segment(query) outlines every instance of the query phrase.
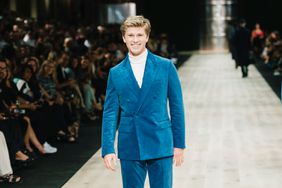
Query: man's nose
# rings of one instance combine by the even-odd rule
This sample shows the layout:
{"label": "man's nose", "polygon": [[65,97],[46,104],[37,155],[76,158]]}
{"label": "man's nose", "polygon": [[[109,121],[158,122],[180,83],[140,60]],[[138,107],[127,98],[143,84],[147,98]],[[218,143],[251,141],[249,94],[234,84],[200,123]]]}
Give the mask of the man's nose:
{"label": "man's nose", "polygon": [[134,42],[138,41],[138,36],[134,36],[133,39]]}

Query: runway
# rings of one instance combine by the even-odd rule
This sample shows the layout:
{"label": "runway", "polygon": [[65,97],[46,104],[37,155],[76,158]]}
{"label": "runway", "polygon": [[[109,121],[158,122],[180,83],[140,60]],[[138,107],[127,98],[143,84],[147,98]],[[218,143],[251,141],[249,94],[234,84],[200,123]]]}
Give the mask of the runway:
{"label": "runway", "polygon": [[[260,74],[252,64],[249,68],[249,78],[242,78],[240,70],[235,68],[232,60],[230,54],[226,53],[214,54],[200,54],[198,53],[193,56],[179,68],[179,75],[181,80],[185,105],[187,149],[185,151],[185,163],[180,167],[174,167],[174,177],[173,182],[175,188],[280,188],[282,184],[282,106],[281,102]],[[120,169],[118,164],[116,173],[105,169],[99,150],[72,177],[64,184],[63,188],[122,188]],[[145,188],[149,188],[147,180]]]}

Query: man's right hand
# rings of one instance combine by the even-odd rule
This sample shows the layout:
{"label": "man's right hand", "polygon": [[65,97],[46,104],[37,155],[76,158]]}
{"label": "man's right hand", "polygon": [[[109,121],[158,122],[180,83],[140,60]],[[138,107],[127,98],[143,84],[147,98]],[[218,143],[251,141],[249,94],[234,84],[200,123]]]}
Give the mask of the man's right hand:
{"label": "man's right hand", "polygon": [[116,154],[112,153],[110,154],[108,154],[104,156],[104,163],[107,169],[114,171],[116,170],[117,158]]}

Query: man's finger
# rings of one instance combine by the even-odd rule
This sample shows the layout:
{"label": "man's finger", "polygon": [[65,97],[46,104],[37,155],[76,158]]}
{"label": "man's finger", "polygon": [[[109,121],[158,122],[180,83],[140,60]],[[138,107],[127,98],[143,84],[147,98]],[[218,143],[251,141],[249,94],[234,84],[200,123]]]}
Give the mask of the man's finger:
{"label": "man's finger", "polygon": [[176,166],[180,166],[183,162],[183,156],[175,156],[173,160],[173,162]]}

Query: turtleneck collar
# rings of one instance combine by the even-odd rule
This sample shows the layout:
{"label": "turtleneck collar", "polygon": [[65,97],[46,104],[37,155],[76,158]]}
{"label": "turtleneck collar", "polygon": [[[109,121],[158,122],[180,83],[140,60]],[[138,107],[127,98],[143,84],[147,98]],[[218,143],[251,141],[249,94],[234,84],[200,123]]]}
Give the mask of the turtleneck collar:
{"label": "turtleneck collar", "polygon": [[143,51],[140,55],[136,56],[133,56],[129,54],[128,53],[129,57],[130,63],[134,63],[132,64],[139,63],[145,63],[148,53],[148,50],[146,49],[145,48],[144,53]]}

